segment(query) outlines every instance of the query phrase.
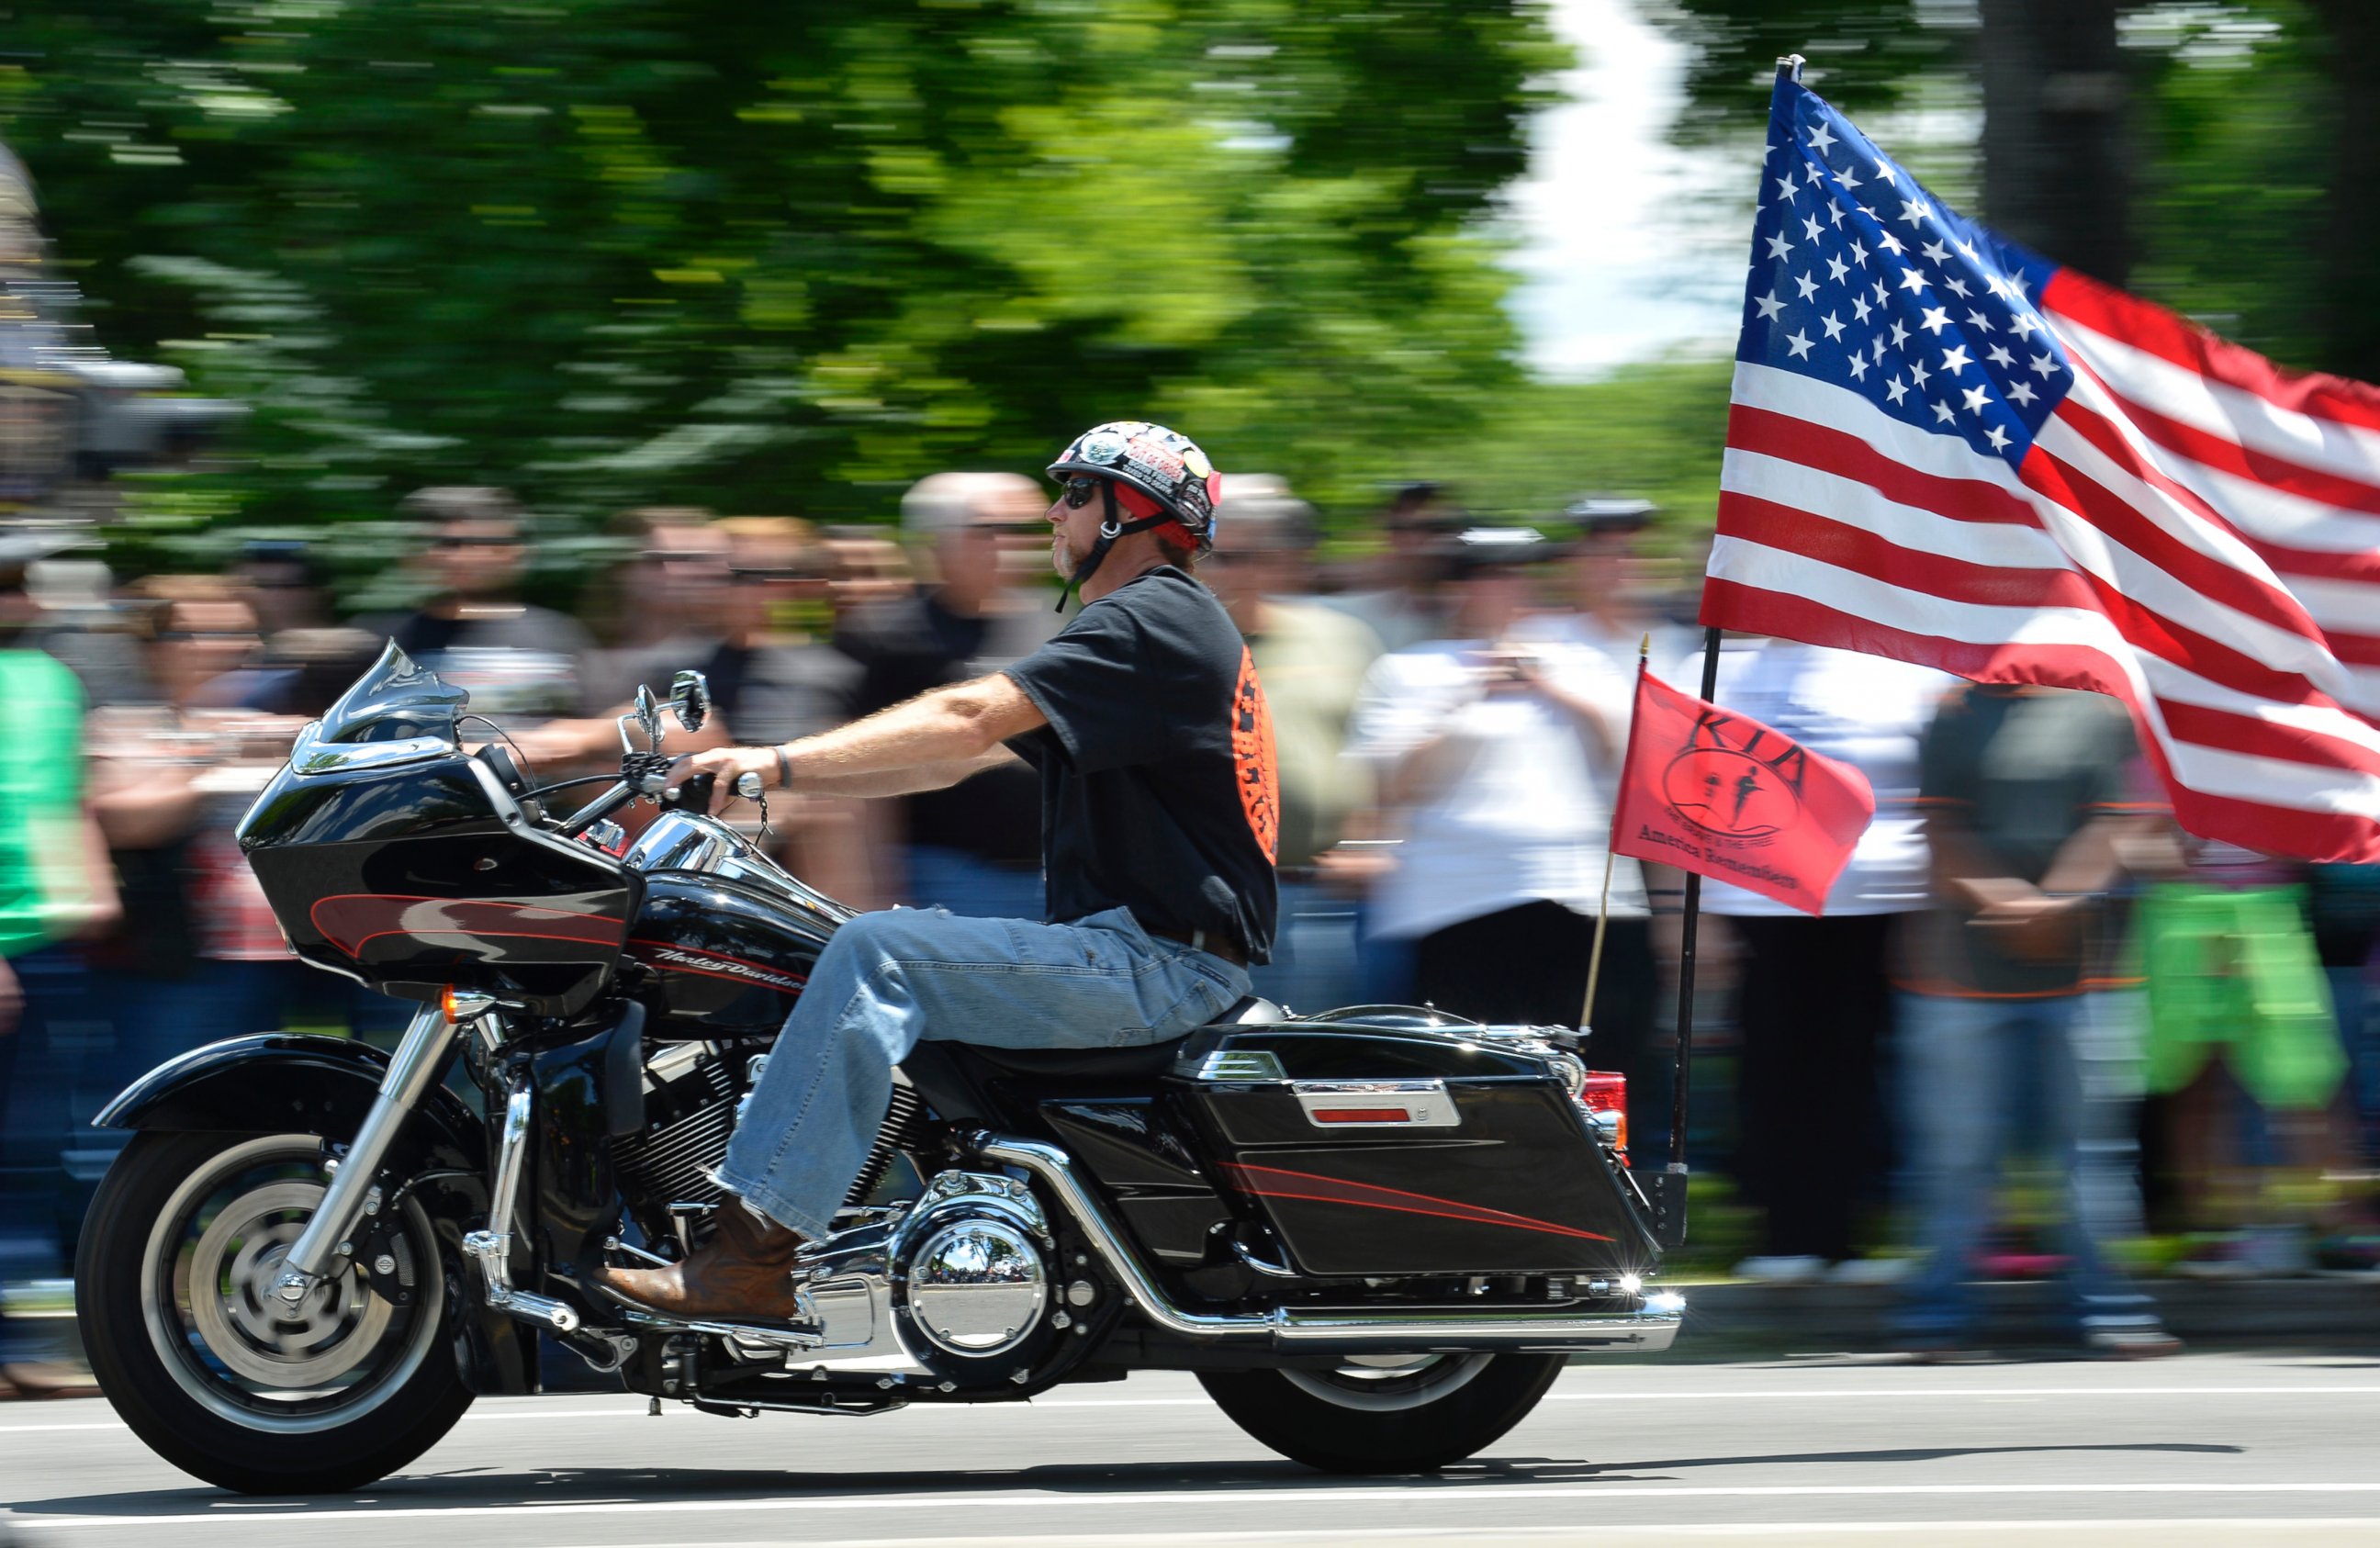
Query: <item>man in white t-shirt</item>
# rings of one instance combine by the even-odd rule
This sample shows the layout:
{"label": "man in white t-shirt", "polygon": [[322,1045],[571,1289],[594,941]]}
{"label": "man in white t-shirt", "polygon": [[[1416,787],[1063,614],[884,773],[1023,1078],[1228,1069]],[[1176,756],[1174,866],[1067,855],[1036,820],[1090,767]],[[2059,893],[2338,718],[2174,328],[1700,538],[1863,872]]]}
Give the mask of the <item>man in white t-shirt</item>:
{"label": "man in white t-shirt", "polygon": [[[1369,673],[1352,724],[1348,756],[1368,762],[1379,780],[1391,863],[1372,894],[1367,925],[1374,935],[1413,943],[1415,997],[1448,1010],[1488,1022],[1575,1025],[1580,1018],[1610,818],[1611,778],[1625,739],[1633,681],[1600,652],[1554,639],[1525,640],[1516,631],[1532,599],[1533,568],[1552,557],[1555,548],[1531,528],[1484,528],[1463,532],[1452,546],[1455,635],[1382,656]],[[1609,929],[1595,1014],[1592,1063],[1630,1073],[1644,1112],[1658,1064],[1647,1057],[1656,991],[1645,889],[1637,863],[1622,857],[1612,871]]]}
{"label": "man in white t-shirt", "polygon": [[[1742,1046],[1738,1077],[1740,1185],[1767,1215],[1759,1252],[1737,1268],[1743,1276],[1779,1280],[1813,1278],[1852,1256],[1855,1219],[1861,1208],[1881,1202],[1891,1162],[1891,1131],[1882,1073],[1892,1024],[1888,960],[1898,920],[1929,904],[1928,853],[1917,804],[1919,743],[1938,702],[1959,681],[1946,674],[1883,658],[1777,640],[1730,640],[1722,650],[1716,700],[1865,774],[1876,794],[1876,815],[1815,917],[1725,883],[1705,882],[1701,910],[1726,924],[1739,956],[1738,1018]],[[1673,681],[1698,682],[1698,652]]]}

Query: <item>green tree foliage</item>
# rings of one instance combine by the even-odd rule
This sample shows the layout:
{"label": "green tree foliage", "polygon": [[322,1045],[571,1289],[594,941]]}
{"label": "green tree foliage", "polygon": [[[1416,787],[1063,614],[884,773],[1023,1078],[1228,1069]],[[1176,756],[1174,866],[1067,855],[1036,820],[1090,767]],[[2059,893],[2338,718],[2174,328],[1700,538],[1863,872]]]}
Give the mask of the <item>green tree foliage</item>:
{"label": "green tree foliage", "polygon": [[40,180],[49,227],[91,297],[100,335],[120,354],[185,364],[198,387],[254,404],[237,476],[145,502],[149,519],[220,527],[382,517],[405,488],[437,480],[508,482],[540,508],[589,519],[647,501],[842,518],[880,514],[908,479],[948,466],[1029,466],[1084,423],[1138,413],[1179,418],[1225,466],[1284,470],[1326,502],[1360,502],[1398,448],[1458,433],[1518,381],[1496,246],[1479,218],[1523,163],[1524,121],[1561,58],[1533,0],[1379,0],[1358,13],[1278,0],[561,0],[508,5],[344,0],[90,0],[18,14],[0,82],[0,130]]}
{"label": "green tree foliage", "polygon": [[[2367,238],[2368,212],[2380,195],[2380,102],[2369,86],[2380,47],[2380,10],[2366,0],[2134,0],[2118,17],[2133,156],[2130,203],[2131,286],[2286,364],[2380,380],[2380,315],[2369,303],[2380,275],[2380,248]],[[2000,23],[2009,8],[1995,0],[1640,0],[1648,13],[1695,46],[1682,137],[1700,139],[1760,134],[1774,55],[1806,53],[1811,85],[1856,114],[1912,103],[1930,82],[1974,80],[1981,53],[1978,30]]]}
{"label": "green tree foliage", "polygon": [[1610,492],[1650,498],[1661,507],[1663,527],[1682,542],[1709,532],[1714,524],[1732,366],[1730,359],[1707,358],[1632,364],[1592,382],[1539,383],[1509,396],[1492,421],[1457,443],[1431,449],[1426,466],[1447,470],[1466,507],[1496,520],[1544,521],[1588,492]]}

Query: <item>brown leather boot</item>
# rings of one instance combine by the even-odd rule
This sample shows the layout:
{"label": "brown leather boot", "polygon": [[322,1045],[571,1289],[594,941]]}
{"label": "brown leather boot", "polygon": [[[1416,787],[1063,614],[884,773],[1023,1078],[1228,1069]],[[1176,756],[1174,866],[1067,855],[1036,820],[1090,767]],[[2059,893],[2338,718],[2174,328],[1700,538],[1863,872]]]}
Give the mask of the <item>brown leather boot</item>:
{"label": "brown leather boot", "polygon": [[635,1269],[603,1266],[593,1273],[598,1288],[645,1309],[684,1318],[783,1323],[804,1321],[790,1275],[803,1238],[729,1197],[716,1212],[716,1229],[708,1242],[683,1262],[663,1267]]}

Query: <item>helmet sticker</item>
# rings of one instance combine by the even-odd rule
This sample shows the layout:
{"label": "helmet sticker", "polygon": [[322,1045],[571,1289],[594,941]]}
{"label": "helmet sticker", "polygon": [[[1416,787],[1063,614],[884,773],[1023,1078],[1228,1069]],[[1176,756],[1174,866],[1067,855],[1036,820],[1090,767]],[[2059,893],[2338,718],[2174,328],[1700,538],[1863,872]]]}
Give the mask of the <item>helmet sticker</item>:
{"label": "helmet sticker", "polygon": [[1179,480],[1183,474],[1184,464],[1182,457],[1148,441],[1142,440],[1132,442],[1132,461],[1162,484],[1170,485]]}

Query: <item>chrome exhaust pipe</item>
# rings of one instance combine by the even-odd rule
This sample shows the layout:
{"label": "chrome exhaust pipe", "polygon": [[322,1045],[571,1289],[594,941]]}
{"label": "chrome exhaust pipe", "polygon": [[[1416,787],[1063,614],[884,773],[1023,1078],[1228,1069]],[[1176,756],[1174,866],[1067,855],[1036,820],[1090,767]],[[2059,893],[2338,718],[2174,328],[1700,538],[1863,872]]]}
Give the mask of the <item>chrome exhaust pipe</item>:
{"label": "chrome exhaust pipe", "polygon": [[1100,1201],[1080,1180],[1067,1154],[1052,1144],[1016,1137],[978,1132],[969,1146],[984,1161],[1023,1168],[1042,1183],[1082,1229],[1107,1268],[1145,1317],[1164,1331],[1198,1340],[1258,1342],[1280,1353],[1467,1352],[1494,1349],[1556,1353],[1658,1352],[1670,1348],[1683,1319],[1684,1299],[1673,1293],[1648,1294],[1635,1310],[1597,1313],[1571,1308],[1488,1309],[1280,1308],[1251,1315],[1216,1315],[1185,1311],[1174,1305],[1145,1269]]}

